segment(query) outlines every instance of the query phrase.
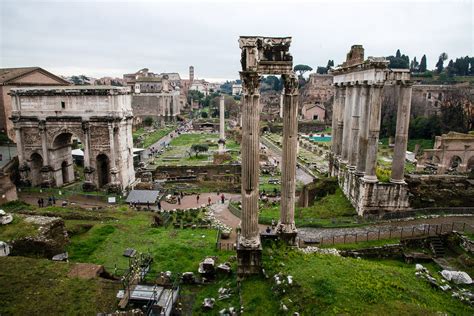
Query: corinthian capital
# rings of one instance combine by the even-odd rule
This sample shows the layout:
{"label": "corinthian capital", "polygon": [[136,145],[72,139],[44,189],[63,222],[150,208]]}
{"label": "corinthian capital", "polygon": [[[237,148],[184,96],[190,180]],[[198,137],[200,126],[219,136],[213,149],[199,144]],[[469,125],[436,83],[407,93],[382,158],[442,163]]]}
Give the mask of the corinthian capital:
{"label": "corinthian capital", "polygon": [[257,94],[259,93],[260,81],[260,77],[258,73],[256,72],[240,72],[240,77],[241,75],[243,93],[249,95],[253,94]]}
{"label": "corinthian capital", "polygon": [[286,74],[282,75],[283,80],[284,82],[285,94],[298,94],[298,80],[295,74],[293,73],[289,74]]}

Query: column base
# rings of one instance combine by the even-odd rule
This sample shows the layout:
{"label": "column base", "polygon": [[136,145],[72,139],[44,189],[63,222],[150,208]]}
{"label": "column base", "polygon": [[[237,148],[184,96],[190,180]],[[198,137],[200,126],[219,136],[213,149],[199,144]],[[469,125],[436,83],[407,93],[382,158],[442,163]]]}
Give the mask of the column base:
{"label": "column base", "polygon": [[360,177],[364,176],[365,172],[360,171],[356,170],[355,173],[355,175]]}
{"label": "column base", "polygon": [[290,224],[283,224],[279,222],[276,229],[276,233],[279,235],[280,239],[284,241],[286,244],[291,245],[296,245],[297,230],[295,225],[294,223]]}
{"label": "column base", "polygon": [[365,175],[362,179],[364,182],[369,183],[374,183],[378,182],[378,180],[377,176],[371,176]]}
{"label": "column base", "polygon": [[399,184],[405,184],[407,183],[403,180],[405,179],[390,179],[390,183]]}
{"label": "column base", "polygon": [[240,277],[259,274],[261,273],[262,265],[262,248],[260,244],[257,248],[250,248],[244,247],[237,242],[237,275]]}
{"label": "column base", "polygon": [[83,191],[88,192],[95,191],[96,189],[96,185],[94,183],[87,181],[85,181],[82,186]]}

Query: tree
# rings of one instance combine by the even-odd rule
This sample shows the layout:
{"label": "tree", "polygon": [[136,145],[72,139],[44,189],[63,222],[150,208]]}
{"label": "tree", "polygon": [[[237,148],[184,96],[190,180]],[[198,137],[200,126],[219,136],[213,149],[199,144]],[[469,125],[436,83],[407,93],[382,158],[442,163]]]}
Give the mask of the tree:
{"label": "tree", "polygon": [[411,72],[417,72],[419,67],[419,64],[415,56],[414,58],[410,64],[410,68]]}
{"label": "tree", "polygon": [[453,60],[451,59],[449,62],[447,68],[446,66],[446,70],[448,77],[453,77],[456,72],[456,68],[455,68]]}
{"label": "tree", "polygon": [[334,67],[334,61],[332,60],[328,60],[327,67],[326,65],[327,70],[332,69],[330,68]]}
{"label": "tree", "polygon": [[406,55],[402,55],[399,49],[398,49],[395,56],[388,56],[387,58],[389,61],[389,68],[398,69],[408,69],[410,65],[409,57]]}
{"label": "tree", "polygon": [[151,126],[153,123],[153,118],[148,116],[143,120],[143,122],[145,125],[146,126]]}
{"label": "tree", "polygon": [[311,71],[314,69],[310,67],[310,66],[302,64],[297,64],[299,65],[294,66],[294,71],[298,72],[299,73],[299,77],[303,77],[303,74],[309,71]]}
{"label": "tree", "polygon": [[444,61],[448,59],[448,55],[447,54],[443,52],[439,57],[437,64],[435,65],[437,70],[437,72],[439,75],[442,71],[444,67]]}
{"label": "tree", "polygon": [[426,72],[427,68],[427,64],[426,55],[423,55],[421,59],[419,68],[419,72],[422,73]]}
{"label": "tree", "polygon": [[328,68],[324,67],[318,66],[316,72],[319,74],[327,74],[328,72]]}
{"label": "tree", "polygon": [[192,150],[195,154],[197,158],[199,154],[199,153],[203,152],[207,152],[209,148],[207,144],[193,144],[191,147],[191,152]]}

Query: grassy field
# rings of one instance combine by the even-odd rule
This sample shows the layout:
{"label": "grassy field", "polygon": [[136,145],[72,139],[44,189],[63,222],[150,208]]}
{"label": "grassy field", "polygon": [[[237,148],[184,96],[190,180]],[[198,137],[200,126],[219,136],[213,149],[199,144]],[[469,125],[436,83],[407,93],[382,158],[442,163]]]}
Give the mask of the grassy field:
{"label": "grassy field", "polygon": [[439,314],[462,315],[473,315],[474,309],[452,298],[450,294],[432,288],[426,281],[416,278],[414,264],[405,264],[401,262],[394,263],[381,261],[373,261],[314,254],[306,255],[294,250],[289,250],[275,248],[271,249],[267,247],[264,251],[264,262],[266,271],[271,275],[281,272],[293,276],[294,284],[285,294],[276,295],[267,287],[267,299],[276,302],[283,301],[290,311],[286,314],[298,312],[302,315],[330,315],[339,314],[362,315],[430,315]]}
{"label": "grassy field", "polygon": [[139,129],[133,133],[133,140],[136,141],[140,135],[146,135],[142,145],[143,148],[147,148],[168,134],[176,128],[176,125],[170,125],[163,128],[158,129],[150,133],[147,133],[143,127]]}
{"label": "grassy field", "polygon": [[[156,158],[154,163],[158,166],[183,165],[194,166],[212,164],[213,160],[213,154],[218,148],[218,144],[219,134],[202,134],[194,133],[192,134],[182,134],[175,138],[170,143],[170,147],[161,155]],[[231,151],[232,161],[236,161],[240,147],[234,140],[228,139],[226,142],[226,148]],[[191,151],[191,146],[195,144],[206,144],[210,147],[208,152],[200,153],[196,156],[194,152]]]}
{"label": "grassy field", "polygon": [[[229,261],[235,269],[235,252],[215,250],[216,231],[204,229],[174,229],[151,227],[152,213],[131,211],[122,207],[93,211],[55,207],[44,208],[40,210],[30,207],[30,211],[40,214],[53,213],[64,218],[71,241],[68,248],[70,263],[53,262],[48,260],[17,257],[0,258],[0,298],[4,304],[0,304],[0,314],[29,315],[85,315],[115,311],[117,302],[115,295],[121,283],[103,279],[84,280],[66,276],[76,261],[103,264],[110,273],[127,267],[129,260],[121,255],[128,246],[143,252],[150,252],[154,260],[149,280],[153,280],[157,272],[169,270],[176,274],[187,271],[197,272],[198,263],[205,257],[210,255],[217,256],[218,262]],[[244,279],[239,286],[235,275],[218,277],[216,281],[208,285],[182,286],[182,299],[185,310],[194,315],[217,315],[220,309],[232,306],[240,310],[241,303],[247,315],[272,315],[289,314],[296,311],[303,315],[330,315],[335,314],[368,315],[382,313],[393,315],[422,315],[439,314],[472,315],[473,309],[450,297],[448,293],[434,289],[424,281],[416,278],[414,266],[392,260],[384,261],[342,258],[325,255],[307,255],[281,245],[264,245],[263,256],[264,267],[270,279],[260,276]],[[326,217],[335,215],[350,217],[353,211],[348,210],[337,193],[320,200],[319,206],[326,205],[320,209],[301,209],[312,216]],[[294,283],[289,291],[284,293],[276,291],[272,276],[280,272],[293,276]],[[209,313],[204,313],[200,307],[205,297],[216,297],[216,307]],[[217,300],[219,287],[232,288],[233,295],[227,300]],[[280,312],[280,301],[290,309],[288,313]],[[437,267],[433,265],[429,269],[436,273]]]}
{"label": "grassy field", "polygon": [[[360,224],[353,218],[356,214],[355,210],[339,188],[337,188],[334,194],[327,195],[319,200],[315,201],[314,205],[309,207],[296,207],[295,214],[295,221],[297,226],[322,227],[331,227],[356,226]],[[272,219],[278,219],[280,216],[280,205],[269,207],[260,207],[259,223],[267,225],[271,224]]]}

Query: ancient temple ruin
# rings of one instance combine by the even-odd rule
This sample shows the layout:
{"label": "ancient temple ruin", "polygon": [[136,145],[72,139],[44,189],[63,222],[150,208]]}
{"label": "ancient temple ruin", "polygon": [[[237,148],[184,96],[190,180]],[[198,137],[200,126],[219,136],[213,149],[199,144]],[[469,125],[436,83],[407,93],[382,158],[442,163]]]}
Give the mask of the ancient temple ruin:
{"label": "ancient temple ruin", "polygon": [[[364,61],[364,48],[360,45],[353,45],[347,56],[347,60],[332,71],[334,85],[336,89],[333,108],[332,128],[333,132],[332,152],[330,158],[330,172],[332,176],[337,176],[340,186],[357,211],[359,215],[383,212],[402,211],[409,208],[408,191],[404,178],[404,169],[408,135],[412,86],[409,69],[388,69],[388,61],[384,57],[379,58],[369,57]],[[390,183],[379,182],[376,172],[383,91],[384,85],[395,85],[398,104],[395,143]]]}
{"label": "ancient temple ruin", "polygon": [[83,147],[84,157],[84,189],[107,188],[116,192],[125,188],[135,180],[132,153],[132,113],[129,88],[106,86],[65,86],[63,87],[37,87],[12,89],[10,93],[13,103],[12,119],[16,135],[20,174],[22,183],[35,186],[59,187],[75,180],[74,170],[71,151],[73,139],[79,140]]}
{"label": "ancient temple ruin", "polygon": [[283,139],[281,209],[281,217],[276,230],[286,241],[293,242],[296,236],[296,230],[294,222],[297,128],[297,107],[298,83],[293,70],[292,57],[289,52],[292,37],[277,38],[249,36],[240,36],[239,45],[242,51],[241,63],[243,68],[240,74],[242,81],[242,144],[241,148],[242,158],[242,214],[241,231],[237,243],[238,271],[240,275],[259,273],[261,264],[261,248],[258,224],[259,176],[259,151],[260,147],[259,132],[259,124],[261,108],[259,100],[260,96],[259,90],[261,74],[282,75],[285,88],[285,92],[283,104]]}

